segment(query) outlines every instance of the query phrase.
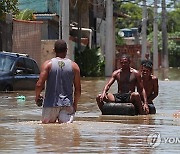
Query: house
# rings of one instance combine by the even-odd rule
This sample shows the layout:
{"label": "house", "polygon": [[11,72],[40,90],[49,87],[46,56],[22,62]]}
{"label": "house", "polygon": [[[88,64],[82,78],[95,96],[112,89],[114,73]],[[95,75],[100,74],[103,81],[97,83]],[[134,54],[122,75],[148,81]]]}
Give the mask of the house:
{"label": "house", "polygon": [[[93,1],[77,0],[79,1],[69,1],[70,7],[69,19],[70,27],[70,39],[73,43],[71,45],[75,46],[78,50],[83,46],[89,45],[89,47],[93,47],[100,46],[103,55],[108,52],[106,47],[107,43],[105,39],[107,34],[106,32],[110,30],[105,26],[107,26],[106,21],[107,6],[106,1],[99,0]],[[41,40],[55,40],[59,38],[59,31],[60,31],[59,27],[61,20],[61,11],[60,0],[38,0],[40,1],[32,0],[19,0],[19,10],[28,9],[34,10],[34,14],[36,18],[36,20],[43,21],[42,27],[42,31]],[[113,38],[109,42],[113,43],[108,43],[111,52],[106,60],[109,62],[105,65],[112,67],[109,69],[107,69],[110,75],[113,69],[114,65],[115,47],[114,26],[114,22],[110,28],[112,32],[111,34]],[[112,14],[115,19],[118,16],[125,16],[115,12]],[[46,55],[52,51],[47,50],[47,46],[41,48],[45,50]],[[110,4],[112,11],[113,5],[113,0]],[[72,46],[68,49],[74,50]]]}
{"label": "house", "polygon": [[[39,53],[40,58],[38,57],[39,58],[33,57],[38,60],[40,65],[43,61],[44,61],[52,57],[53,56],[53,52],[52,50],[55,39],[56,41],[59,37],[59,21],[61,25],[61,11],[60,0],[45,0],[47,1],[41,0],[37,1],[33,0],[19,0],[19,9],[22,10],[29,9],[34,11],[34,14],[36,21],[42,21],[41,28],[41,54]],[[95,33],[97,32],[92,30],[95,25],[93,12],[92,9],[93,9],[91,4],[84,1],[75,6],[72,2],[71,0],[70,3],[70,11],[69,16],[70,30],[70,34],[69,39],[70,37],[69,49],[74,55],[75,47],[78,47],[78,44],[80,44],[82,48],[88,45],[90,47],[97,42],[94,41],[96,40]],[[79,5],[83,5],[82,9],[80,14],[77,13]],[[79,41],[78,37],[81,37],[80,42],[77,41]],[[21,46],[18,46],[20,50],[21,50]],[[19,41],[18,45],[21,44]],[[31,49],[32,51],[32,47],[31,45]],[[19,38],[21,39],[20,35]],[[16,50],[18,50],[17,47]],[[76,24],[79,23],[81,24]],[[81,29],[80,31],[78,30]],[[24,51],[19,51],[22,52]]]}
{"label": "house", "polygon": [[[48,0],[44,1],[40,0],[39,1],[31,0],[19,0],[19,9],[22,10],[29,9],[34,11],[34,14],[37,21],[43,21],[42,30],[42,40],[47,40],[58,39],[59,37],[59,20],[61,23],[61,19],[58,18],[61,17],[61,5],[60,0]],[[78,13],[77,15],[78,6],[79,8],[80,2],[78,5],[74,6],[74,4],[70,1],[70,16],[69,22],[71,27],[70,28],[70,35],[78,37],[77,36],[77,29],[79,25],[82,28],[82,38],[89,38],[89,32],[83,29],[95,29],[94,20],[92,9],[93,9],[91,4],[86,2],[81,4],[82,5],[84,9],[82,9],[80,14],[80,18]],[[81,20],[81,25],[76,24],[78,24]]]}
{"label": "house", "polygon": [[57,39],[59,38],[59,23],[60,5],[60,1],[58,0],[37,0],[39,1],[33,0],[19,0],[19,3],[18,8],[21,10],[29,9],[34,11],[34,14],[37,21],[43,21],[42,28],[42,34],[41,38],[42,40]]}

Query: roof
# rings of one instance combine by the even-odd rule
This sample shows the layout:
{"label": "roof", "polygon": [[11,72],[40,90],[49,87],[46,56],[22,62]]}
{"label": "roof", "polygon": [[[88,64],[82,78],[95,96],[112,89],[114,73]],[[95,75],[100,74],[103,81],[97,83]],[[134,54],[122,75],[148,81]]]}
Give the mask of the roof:
{"label": "roof", "polygon": [[50,14],[46,13],[45,14],[41,13],[43,14],[34,14],[37,21],[38,20],[54,20],[58,21],[59,19],[58,15],[55,13],[51,14],[50,12]]}
{"label": "roof", "polygon": [[11,55],[17,57],[21,56],[28,57],[30,56],[27,54],[18,53],[12,52],[3,51],[1,52],[0,53],[0,54],[9,55]]}
{"label": "roof", "polygon": [[60,10],[59,12],[60,6],[59,8],[60,4],[60,0],[18,0],[18,6],[19,10],[23,10],[27,9],[34,10],[34,12],[39,13],[54,13],[54,12],[58,14],[59,14]]}

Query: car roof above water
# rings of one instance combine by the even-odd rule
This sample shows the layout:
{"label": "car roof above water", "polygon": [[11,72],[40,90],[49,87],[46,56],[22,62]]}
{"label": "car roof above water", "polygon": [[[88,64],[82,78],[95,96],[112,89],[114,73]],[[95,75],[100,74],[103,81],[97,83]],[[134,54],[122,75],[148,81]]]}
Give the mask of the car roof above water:
{"label": "car roof above water", "polygon": [[1,51],[0,54],[5,55],[17,57],[29,57],[29,55],[27,54],[17,53],[13,52]]}

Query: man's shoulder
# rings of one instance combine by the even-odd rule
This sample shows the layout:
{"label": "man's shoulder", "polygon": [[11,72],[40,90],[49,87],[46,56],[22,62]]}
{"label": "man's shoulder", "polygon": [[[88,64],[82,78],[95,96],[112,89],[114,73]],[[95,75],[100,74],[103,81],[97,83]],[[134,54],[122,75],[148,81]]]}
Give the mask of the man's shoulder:
{"label": "man's shoulder", "polygon": [[138,70],[132,67],[130,67],[130,71],[134,72],[138,72]]}
{"label": "man's shoulder", "polygon": [[52,63],[51,58],[50,60],[46,60],[43,64],[44,65],[51,65]]}
{"label": "man's shoulder", "polygon": [[77,63],[71,60],[72,66],[77,67],[79,65]]}
{"label": "man's shoulder", "polygon": [[134,68],[130,68],[130,71],[136,75],[140,75],[140,72]]}
{"label": "man's shoulder", "polygon": [[151,79],[154,81],[157,81],[158,79],[155,75],[151,75]]}
{"label": "man's shoulder", "polygon": [[[153,85],[155,84],[158,83],[158,78],[156,76],[152,75],[151,75],[149,80],[147,80],[147,82],[145,82],[146,84]],[[146,81],[146,80],[145,81]]]}
{"label": "man's shoulder", "polygon": [[74,71],[76,71],[80,72],[80,69],[77,63],[71,60],[72,67]]}
{"label": "man's shoulder", "polygon": [[117,78],[121,71],[121,69],[118,69],[114,71],[113,72],[111,77],[113,78]]}
{"label": "man's shoulder", "polygon": [[112,75],[116,75],[120,73],[122,70],[123,69],[118,69],[114,71],[113,71]]}

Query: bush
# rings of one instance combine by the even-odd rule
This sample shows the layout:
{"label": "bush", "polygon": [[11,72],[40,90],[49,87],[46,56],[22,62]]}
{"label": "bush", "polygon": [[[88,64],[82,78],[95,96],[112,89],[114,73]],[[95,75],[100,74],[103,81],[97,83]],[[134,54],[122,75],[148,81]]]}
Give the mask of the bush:
{"label": "bush", "polygon": [[102,56],[99,48],[89,49],[89,47],[87,46],[84,51],[78,52],[79,51],[74,52],[76,53],[75,56],[75,60],[79,66],[81,71],[81,76],[90,77],[95,77],[104,76],[104,69],[105,67],[104,60],[103,56]]}
{"label": "bush", "polygon": [[[175,32],[177,33],[169,33],[168,36],[169,40],[168,38],[168,46],[169,62],[169,66],[172,67],[180,67],[180,61],[179,63],[180,55],[180,42],[178,41],[177,41],[180,36],[180,32]],[[161,52],[162,50],[162,35],[160,31],[158,34],[158,51]],[[148,37],[149,42],[152,44],[153,44],[153,33],[151,33]],[[151,51],[153,55],[153,48],[151,48]]]}

